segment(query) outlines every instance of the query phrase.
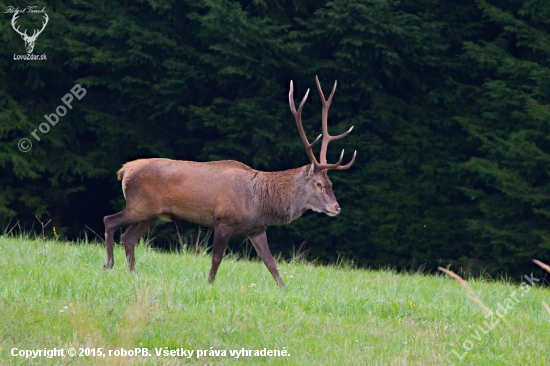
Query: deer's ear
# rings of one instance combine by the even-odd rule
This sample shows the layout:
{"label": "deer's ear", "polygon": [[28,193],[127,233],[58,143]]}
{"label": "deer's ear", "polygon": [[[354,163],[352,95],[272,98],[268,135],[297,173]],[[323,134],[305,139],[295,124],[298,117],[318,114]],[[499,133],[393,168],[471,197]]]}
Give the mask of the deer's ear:
{"label": "deer's ear", "polygon": [[306,177],[307,178],[309,178],[314,172],[314,165],[313,163],[307,168]]}

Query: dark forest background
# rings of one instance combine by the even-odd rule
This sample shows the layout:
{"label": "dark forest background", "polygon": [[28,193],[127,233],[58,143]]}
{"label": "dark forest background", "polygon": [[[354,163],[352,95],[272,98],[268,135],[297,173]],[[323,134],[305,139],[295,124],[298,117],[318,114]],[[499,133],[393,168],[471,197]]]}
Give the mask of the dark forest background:
{"label": "dark forest background", "polygon": [[[294,80],[296,100],[313,88],[303,113],[306,132],[312,140],[320,131],[320,103],[313,78],[318,74],[327,94],[336,78],[339,84],[329,115],[329,130],[336,135],[355,125],[350,136],[329,145],[329,161],[335,161],[344,147],[347,160],[357,148],[357,159],[351,170],[329,173],[343,213],[335,218],[311,212],[289,225],[267,229],[272,252],[287,255],[295,248],[307,249],[309,257],[329,262],[342,255],[362,266],[390,266],[402,269],[448,265],[473,273],[520,275],[533,272],[532,257],[550,262],[550,2],[546,0],[365,0],[361,1],[259,0],[247,1],[197,0],[8,2],[0,0],[0,7],[45,7],[50,21],[36,43],[34,54],[47,54],[47,61],[14,61],[14,54],[26,54],[22,39],[11,27],[12,14],[4,13],[0,28],[0,227],[3,232],[17,223],[25,230],[41,230],[35,215],[64,237],[75,240],[90,229],[103,234],[102,218],[125,207],[116,172],[124,162],[138,158],[159,157],[201,161],[235,159],[260,170],[284,170],[309,163],[288,106],[289,81]],[[39,132],[40,142],[30,135],[62,103],[61,99],[77,82],[88,91],[46,135]],[[171,247],[176,235],[174,223],[157,227],[156,246]],[[23,14],[18,21],[22,28],[39,28],[43,20],[40,14]],[[31,152],[19,152],[18,141],[27,137],[34,143]],[[242,240],[232,242],[238,251]]]}

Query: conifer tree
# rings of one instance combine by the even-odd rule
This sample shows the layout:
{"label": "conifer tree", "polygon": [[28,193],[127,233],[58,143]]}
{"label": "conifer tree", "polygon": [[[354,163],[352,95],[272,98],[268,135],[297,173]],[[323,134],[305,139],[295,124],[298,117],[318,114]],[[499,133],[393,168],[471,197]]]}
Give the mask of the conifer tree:
{"label": "conifer tree", "polygon": [[490,36],[480,42],[468,42],[465,47],[465,53],[474,73],[484,80],[475,93],[476,112],[459,119],[472,138],[479,146],[478,153],[462,166],[466,171],[472,173],[475,180],[465,191],[479,202],[480,215],[469,220],[469,229],[477,236],[475,251],[488,269],[517,272],[529,267],[532,258],[546,258],[550,253],[549,209],[550,197],[549,165],[550,161],[550,63],[550,28],[548,22],[550,11],[550,3],[542,0],[531,0],[519,3],[514,1],[480,1],[479,5],[492,27]]}

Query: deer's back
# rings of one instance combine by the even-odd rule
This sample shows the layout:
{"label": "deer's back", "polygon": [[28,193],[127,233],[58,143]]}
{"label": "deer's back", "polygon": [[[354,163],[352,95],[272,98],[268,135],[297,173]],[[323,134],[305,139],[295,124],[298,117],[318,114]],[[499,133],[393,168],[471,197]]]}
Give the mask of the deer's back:
{"label": "deer's back", "polygon": [[157,158],[137,160],[124,164],[117,174],[122,181],[122,187],[127,203],[126,209],[137,215],[149,213],[162,218],[170,217],[204,226],[214,226],[218,223],[232,224],[238,221],[246,221],[246,215],[254,215],[254,199],[251,189],[255,177],[259,172],[240,162],[229,160],[224,161],[202,162],[182,161]]}

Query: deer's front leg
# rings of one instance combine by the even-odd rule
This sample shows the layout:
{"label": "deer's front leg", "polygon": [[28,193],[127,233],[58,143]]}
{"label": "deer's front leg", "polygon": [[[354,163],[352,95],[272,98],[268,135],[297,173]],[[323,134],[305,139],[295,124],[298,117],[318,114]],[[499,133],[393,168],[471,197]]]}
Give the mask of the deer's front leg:
{"label": "deer's front leg", "polygon": [[254,246],[258,254],[270,272],[277,283],[283,289],[285,285],[279,274],[276,264],[268,246],[267,237],[266,232],[264,231],[258,235],[252,236],[248,236]]}

